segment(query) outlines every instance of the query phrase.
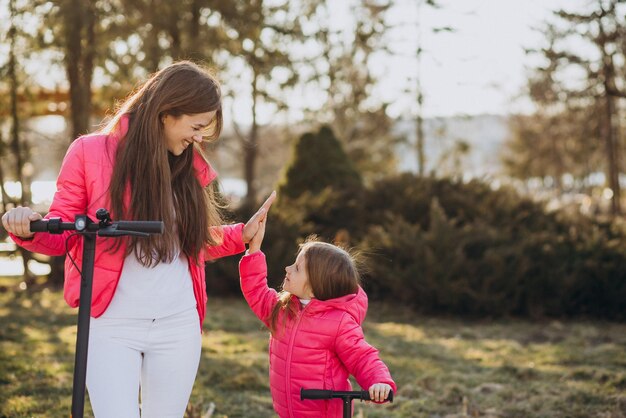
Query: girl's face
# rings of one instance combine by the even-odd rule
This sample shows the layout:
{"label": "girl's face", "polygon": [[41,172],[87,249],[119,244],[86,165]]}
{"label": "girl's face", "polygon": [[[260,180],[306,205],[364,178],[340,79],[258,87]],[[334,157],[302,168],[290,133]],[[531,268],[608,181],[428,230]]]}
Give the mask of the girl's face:
{"label": "girl's face", "polygon": [[314,296],[310,288],[307,274],[305,266],[306,261],[305,256],[305,252],[300,252],[293,264],[285,268],[286,274],[283,286],[283,290],[288,292],[302,299],[310,299]]}
{"label": "girl's face", "polygon": [[166,144],[167,148],[173,155],[178,156],[182,154],[188,146],[192,145],[194,142],[199,143],[206,134],[207,129],[211,124],[216,114],[215,110],[210,112],[188,115],[182,115],[178,117],[170,115],[165,115],[162,119],[164,126]]}

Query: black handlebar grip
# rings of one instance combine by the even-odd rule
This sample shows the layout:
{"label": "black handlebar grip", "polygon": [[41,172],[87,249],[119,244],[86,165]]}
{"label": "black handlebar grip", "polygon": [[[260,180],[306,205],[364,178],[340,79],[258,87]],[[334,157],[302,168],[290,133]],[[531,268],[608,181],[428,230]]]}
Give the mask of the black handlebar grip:
{"label": "black handlebar grip", "polygon": [[164,223],[161,221],[117,221],[117,229],[119,230],[139,232],[147,233],[151,233],[162,234],[164,231]]}
{"label": "black handlebar grip", "polygon": [[332,394],[332,390],[310,389],[301,389],[301,400],[308,399],[330,399]]}
{"label": "black handlebar grip", "polygon": [[[361,399],[366,401],[370,401],[371,399],[369,392],[370,391],[362,391],[362,394]],[[393,390],[390,390],[385,401],[393,402]]]}
{"label": "black handlebar grip", "polygon": [[36,220],[38,221],[34,221],[30,222],[30,231],[33,232],[47,232],[48,230],[48,221],[46,220]]}

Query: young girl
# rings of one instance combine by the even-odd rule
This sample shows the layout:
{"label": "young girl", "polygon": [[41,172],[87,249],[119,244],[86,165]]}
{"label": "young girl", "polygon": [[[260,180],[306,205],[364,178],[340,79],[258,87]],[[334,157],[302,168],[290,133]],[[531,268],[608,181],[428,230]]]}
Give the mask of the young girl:
{"label": "young girl", "polygon": [[[208,186],[217,175],[202,154],[199,145],[204,139],[217,139],[222,127],[221,91],[217,80],[206,70],[190,62],[184,61],[169,65],[156,73],[125,101],[111,121],[102,131],[76,139],[67,151],[57,182],[57,190],[47,217],[59,217],[66,222],[73,221],[76,214],[86,214],[94,220],[97,208],[109,208],[115,220],[163,220],[166,233],[152,237],[110,241],[99,237],[95,257],[87,374],[87,387],[95,418],[138,418],[140,414],[139,397],[141,393],[141,417],[180,418],[184,415],[200,360],[201,328],[207,301],[204,261],[243,252],[273,201],[273,195],[247,224],[222,225],[215,197]],[[4,214],[1,222],[17,244],[31,251],[52,255],[70,254],[80,267],[82,261],[82,240],[68,238],[70,232],[59,235],[30,232],[30,222],[42,218],[28,207],[17,207]],[[65,264],[64,297],[71,307],[79,306],[81,275],[68,257]]]}
{"label": "young girl", "polygon": [[368,388],[371,399],[377,402],[383,402],[391,390],[397,390],[388,369],[378,356],[378,351],[365,341],[361,325],[367,310],[367,296],[359,284],[359,275],[351,257],[346,251],[328,243],[309,241],[302,245],[294,264],[287,267],[282,292],[278,293],[267,285],[265,256],[260,250],[265,230],[265,218],[249,244],[249,250],[240,262],[240,277],[243,294],[254,313],[271,331],[269,351],[270,357],[270,385],[275,412],[282,418],[333,418],[342,416],[342,402],[339,398],[326,401],[312,400],[300,400],[300,389],[327,389],[339,391],[351,390],[349,375],[353,375],[361,387]]}

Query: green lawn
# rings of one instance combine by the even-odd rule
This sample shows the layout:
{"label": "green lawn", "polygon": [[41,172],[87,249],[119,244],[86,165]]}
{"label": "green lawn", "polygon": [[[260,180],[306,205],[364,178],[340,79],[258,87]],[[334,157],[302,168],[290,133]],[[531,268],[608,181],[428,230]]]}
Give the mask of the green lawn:
{"label": "green lawn", "polygon": [[[387,305],[372,304],[364,328],[368,340],[380,350],[400,388],[392,405],[383,406],[355,403],[355,417],[563,417],[626,417],[626,325],[613,323],[557,321],[534,323],[519,320],[473,321],[427,318],[413,315],[410,311]],[[76,311],[67,308],[59,291],[19,289],[16,279],[0,279],[0,417],[67,417],[70,410]],[[191,400],[189,417],[201,417],[213,402],[215,408],[212,418],[239,417],[256,418],[273,417],[267,377],[267,334],[242,300],[210,298],[205,326],[203,357]]]}

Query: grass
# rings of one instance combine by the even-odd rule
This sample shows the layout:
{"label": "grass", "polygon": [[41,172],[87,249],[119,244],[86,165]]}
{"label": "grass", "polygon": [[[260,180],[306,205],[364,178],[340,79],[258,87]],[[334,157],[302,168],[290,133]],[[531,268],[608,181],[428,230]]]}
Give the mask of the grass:
{"label": "grass", "polygon": [[[579,321],[548,321],[539,323],[518,320],[470,321],[416,316],[407,310],[383,304],[372,304],[364,328],[368,341],[380,350],[400,388],[392,405],[368,405],[355,402],[355,418],[412,417],[446,418],[461,417],[592,417],[613,418],[626,417],[626,324]],[[16,279],[0,279],[0,417],[59,417],[68,415],[70,409],[76,312],[65,305],[61,293],[43,288],[20,290]],[[212,404],[215,418],[237,417],[256,418],[274,417],[267,379],[267,335],[242,299],[218,299],[210,296],[203,340],[203,356],[189,406],[188,417],[201,417]],[[86,418],[92,416],[87,406]]]}

